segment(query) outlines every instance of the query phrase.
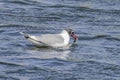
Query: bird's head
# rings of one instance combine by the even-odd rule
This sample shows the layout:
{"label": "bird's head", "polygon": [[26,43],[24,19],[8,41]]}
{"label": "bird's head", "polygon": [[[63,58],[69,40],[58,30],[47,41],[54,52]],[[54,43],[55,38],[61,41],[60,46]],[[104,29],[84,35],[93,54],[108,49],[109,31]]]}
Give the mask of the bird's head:
{"label": "bird's head", "polygon": [[66,29],[65,29],[71,37],[73,37],[75,43],[78,39],[78,37],[72,29],[68,28]]}

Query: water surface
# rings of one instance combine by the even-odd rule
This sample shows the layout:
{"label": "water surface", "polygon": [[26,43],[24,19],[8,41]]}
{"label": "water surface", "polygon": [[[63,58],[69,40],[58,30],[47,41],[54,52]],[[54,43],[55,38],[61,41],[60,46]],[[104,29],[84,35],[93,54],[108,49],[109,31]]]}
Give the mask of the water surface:
{"label": "water surface", "polygon": [[[0,80],[120,80],[120,24],[120,1],[118,0],[61,0],[0,0],[0,57]],[[38,48],[34,46],[20,35],[19,32],[26,32],[35,35],[39,35],[49,33],[57,33],[66,28],[69,27],[73,29],[79,37],[79,40],[76,45],[73,46],[68,49],[64,49],[42,48]]]}

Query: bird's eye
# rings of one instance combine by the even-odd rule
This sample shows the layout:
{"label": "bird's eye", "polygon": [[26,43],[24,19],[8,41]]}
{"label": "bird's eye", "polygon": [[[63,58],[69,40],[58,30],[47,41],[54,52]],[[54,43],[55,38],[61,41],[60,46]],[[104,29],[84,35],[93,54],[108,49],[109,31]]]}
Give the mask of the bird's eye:
{"label": "bird's eye", "polygon": [[72,34],[74,34],[73,30],[71,33]]}

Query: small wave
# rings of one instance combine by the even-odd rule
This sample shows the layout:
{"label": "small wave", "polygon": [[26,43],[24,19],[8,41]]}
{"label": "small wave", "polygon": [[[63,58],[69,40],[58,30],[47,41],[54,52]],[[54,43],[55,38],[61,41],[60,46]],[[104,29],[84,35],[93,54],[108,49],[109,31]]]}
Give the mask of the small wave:
{"label": "small wave", "polygon": [[3,2],[16,4],[27,5],[33,4],[33,1],[27,0],[6,0],[8,1],[3,1]]}
{"label": "small wave", "polygon": [[109,37],[105,38],[108,40],[113,40],[120,41],[120,38]]}
{"label": "small wave", "polygon": [[16,78],[6,75],[7,76],[3,75],[0,75],[0,80],[18,80],[20,79]]}
{"label": "small wave", "polygon": [[29,3],[23,0],[15,0],[13,1],[11,2],[13,3],[22,4],[26,4],[25,5]]}
{"label": "small wave", "polygon": [[0,27],[21,27],[25,25],[21,25],[11,24],[0,24]]}
{"label": "small wave", "polygon": [[110,36],[108,35],[97,35],[93,36],[87,36],[79,37],[79,40],[90,40],[103,38]]}
{"label": "small wave", "polygon": [[3,62],[1,60],[0,64],[2,65],[13,66],[22,66],[14,63],[4,62]]}

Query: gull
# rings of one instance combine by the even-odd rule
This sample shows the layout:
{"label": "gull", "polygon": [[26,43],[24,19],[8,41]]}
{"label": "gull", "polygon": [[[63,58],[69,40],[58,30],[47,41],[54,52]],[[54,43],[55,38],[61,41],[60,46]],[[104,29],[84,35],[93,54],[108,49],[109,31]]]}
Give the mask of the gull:
{"label": "gull", "polygon": [[72,29],[68,28],[69,29],[65,29],[60,32],[62,33],[54,34],[43,34],[39,36],[36,36],[28,34],[21,32],[19,33],[21,34],[28,40],[34,44],[36,46],[40,47],[45,46],[58,48],[56,47],[64,47],[69,45],[70,43],[70,39],[72,38],[70,38],[71,36],[74,40],[73,44],[74,43],[78,40],[78,36],[76,35]]}

